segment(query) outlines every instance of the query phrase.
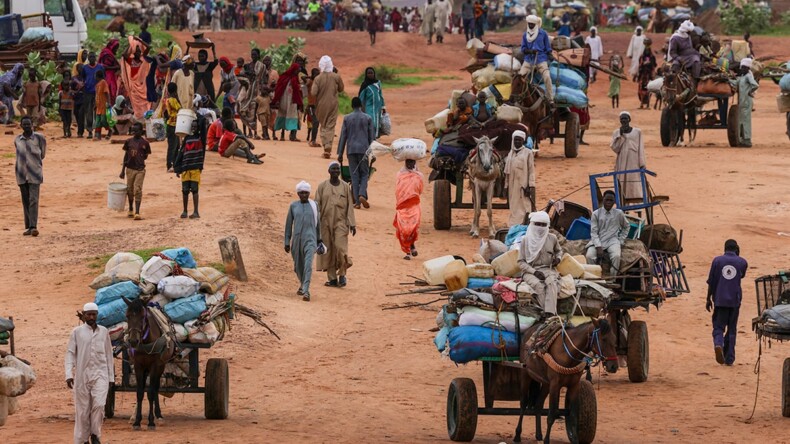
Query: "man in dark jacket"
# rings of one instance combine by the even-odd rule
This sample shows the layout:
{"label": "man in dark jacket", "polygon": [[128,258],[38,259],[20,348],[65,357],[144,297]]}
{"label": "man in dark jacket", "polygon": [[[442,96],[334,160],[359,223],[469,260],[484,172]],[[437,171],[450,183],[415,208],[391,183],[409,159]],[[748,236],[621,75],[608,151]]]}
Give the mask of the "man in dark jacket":
{"label": "man in dark jacket", "polygon": [[741,280],[745,276],[748,266],[747,261],[739,256],[739,246],[735,240],[730,239],[725,242],[724,254],[715,258],[712,263],[708,279],[708,288],[706,306],[708,313],[713,308],[712,322],[714,347],[716,359],[719,364],[732,365],[735,359],[735,348],[738,318],[742,297]]}
{"label": "man in dark jacket", "polygon": [[360,207],[369,208],[367,189],[369,174],[369,165],[368,150],[375,137],[375,133],[371,117],[361,110],[362,104],[358,97],[353,97],[352,102],[353,113],[344,116],[338,149],[338,161],[343,164],[343,154],[347,147],[347,154],[352,183],[352,191],[354,199],[354,208],[359,209]]}

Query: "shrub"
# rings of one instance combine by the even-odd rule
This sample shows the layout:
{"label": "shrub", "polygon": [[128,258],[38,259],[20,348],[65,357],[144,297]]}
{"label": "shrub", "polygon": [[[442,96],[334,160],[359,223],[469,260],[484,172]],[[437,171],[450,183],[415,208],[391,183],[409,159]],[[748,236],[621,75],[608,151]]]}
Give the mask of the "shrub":
{"label": "shrub", "polygon": [[745,32],[755,33],[766,30],[770,27],[771,9],[744,2],[744,4],[739,6],[734,4],[720,10],[721,20],[724,32],[731,35],[736,34],[741,34]]}
{"label": "shrub", "polygon": [[261,57],[269,56],[272,60],[272,68],[279,73],[281,73],[289,68],[295,55],[303,49],[306,43],[305,38],[295,37],[288,37],[287,43],[279,45],[272,44],[267,48],[262,48],[254,41],[250,41],[250,49],[257,48],[261,50]]}

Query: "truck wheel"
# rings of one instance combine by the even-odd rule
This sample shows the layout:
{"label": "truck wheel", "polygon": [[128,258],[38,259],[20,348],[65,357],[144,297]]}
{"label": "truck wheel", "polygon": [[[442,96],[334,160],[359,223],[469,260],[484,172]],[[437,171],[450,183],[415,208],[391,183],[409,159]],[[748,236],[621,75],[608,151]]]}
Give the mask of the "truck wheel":
{"label": "truck wheel", "polygon": [[632,321],[628,328],[628,348],[627,361],[629,380],[632,382],[639,383],[647,381],[649,368],[649,345],[647,324],[643,321]]}
{"label": "truck wheel", "polygon": [[116,393],[112,386],[108,391],[105,406],[105,418],[110,419],[114,417],[114,413]]}
{"label": "truck wheel", "polygon": [[730,106],[727,118],[727,132],[728,140],[730,147],[738,147],[738,134],[739,130],[738,111],[738,104]]}
{"label": "truck wheel", "polygon": [[580,124],[579,115],[571,112],[565,124],[564,154],[566,158],[575,158],[578,156],[580,132]]}
{"label": "truck wheel", "polygon": [[472,440],[475,435],[477,423],[477,397],[476,388],[473,380],[468,378],[455,378],[451,383],[448,390],[447,407],[447,425],[449,438],[453,441],[467,442]]}
{"label": "truck wheel", "polygon": [[786,358],[783,365],[782,386],[782,415],[785,417],[790,417],[790,358]]}
{"label": "truck wheel", "polygon": [[227,419],[229,411],[229,371],[227,359],[215,358],[207,360],[205,378],[204,411],[206,419]]}
{"label": "truck wheel", "polygon": [[451,185],[448,180],[440,179],[434,181],[433,207],[434,217],[434,228],[437,230],[449,230],[451,227]]}
{"label": "truck wheel", "polygon": [[[579,390],[578,404],[572,408],[572,414],[578,415],[576,419],[578,440],[579,444],[589,444],[593,442],[595,438],[597,427],[597,401],[594,388],[591,382],[585,379],[581,379]],[[574,442],[569,432],[568,437],[571,442]],[[566,425],[566,433],[569,431]],[[566,399],[566,409],[568,407]]]}

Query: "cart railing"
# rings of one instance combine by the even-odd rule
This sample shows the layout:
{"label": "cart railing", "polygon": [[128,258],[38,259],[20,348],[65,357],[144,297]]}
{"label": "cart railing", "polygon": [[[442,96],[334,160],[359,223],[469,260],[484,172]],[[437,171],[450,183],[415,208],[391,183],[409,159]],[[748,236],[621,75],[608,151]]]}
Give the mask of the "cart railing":
{"label": "cart railing", "polygon": [[761,317],[764,310],[771,308],[781,303],[790,303],[790,271],[779,271],[778,274],[762,276],[755,279],[755,290],[757,301],[757,316]]}
{"label": "cart railing", "polygon": [[690,289],[678,252],[672,252],[656,250],[650,250],[651,258],[653,262],[653,276],[658,284],[663,288],[668,297],[672,297],[677,296],[681,293],[689,293]]}

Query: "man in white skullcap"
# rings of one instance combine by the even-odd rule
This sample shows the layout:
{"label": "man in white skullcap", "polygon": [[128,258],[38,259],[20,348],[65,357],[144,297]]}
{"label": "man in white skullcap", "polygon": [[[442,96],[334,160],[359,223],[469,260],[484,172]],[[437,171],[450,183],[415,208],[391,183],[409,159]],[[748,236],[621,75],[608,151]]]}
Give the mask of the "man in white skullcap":
{"label": "man in white skullcap", "polygon": [[690,72],[692,76],[695,80],[700,77],[701,67],[701,58],[700,54],[693,46],[690,33],[694,31],[694,25],[690,20],[686,20],[680,25],[678,29],[671,37],[669,43],[667,60],[673,64],[673,67],[681,67]]}
{"label": "man in white skullcap", "polygon": [[324,181],[318,186],[315,198],[320,210],[321,232],[321,239],[325,242],[326,254],[317,257],[317,271],[327,271],[328,280],[325,285],[331,287],[343,287],[347,286],[346,271],[353,263],[348,255],[348,236],[350,231],[353,237],[356,233],[356,225],[354,213],[354,201],[350,186],[340,179],[341,173],[341,166],[339,162],[333,160],[328,166],[329,179]]}
{"label": "man in white skullcap", "polygon": [[[646,167],[646,162],[643,137],[639,128],[630,127],[631,117],[630,112],[622,111],[619,117],[621,127],[613,131],[610,147],[616,154],[615,171],[623,171],[634,170]],[[619,182],[621,199],[642,199],[643,193],[640,173],[629,173],[616,176]],[[623,205],[624,201],[617,204]]]}
{"label": "man in white skullcap", "polygon": [[519,75],[524,76],[531,73],[533,69],[537,69],[542,78],[550,104],[553,106],[553,101],[554,95],[548,65],[552,51],[548,35],[545,30],[541,29],[541,19],[534,15],[530,15],[526,18],[527,28],[522,37],[521,50],[524,55],[524,60]]}
{"label": "man in white skullcap", "polygon": [[74,444],[88,443],[95,444],[100,443],[102,422],[104,418],[104,411],[108,390],[114,382],[114,367],[111,342],[108,331],[105,327],[97,325],[98,307],[94,302],[84,304],[82,316],[83,324],[73,329],[69,339],[65,360],[66,385],[74,392],[75,415]]}
{"label": "man in white skullcap", "polygon": [[510,226],[524,224],[528,213],[536,211],[535,192],[536,178],[535,173],[534,154],[532,150],[532,139],[527,137],[525,131],[517,130],[512,133],[512,146],[505,163],[505,185],[508,190],[508,202],[510,213],[508,224]]}
{"label": "man in white skullcap", "polygon": [[299,200],[291,202],[285,224],[284,248],[286,253],[291,253],[294,263],[294,270],[300,282],[297,294],[303,296],[303,301],[310,301],[309,289],[312,272],[313,258],[321,241],[320,220],[320,214],[318,204],[310,199],[311,187],[306,181],[302,181],[295,187]]}
{"label": "man in white skullcap", "polygon": [[314,79],[311,89],[311,94],[316,97],[316,114],[319,124],[321,141],[324,151],[322,156],[328,160],[331,156],[333,141],[334,141],[338,110],[338,95],[344,91],[344,84],[339,74],[335,72],[331,57],[324,55],[319,61],[320,74]]}
{"label": "man in white skullcap", "polygon": [[629,70],[629,75],[632,79],[636,80],[639,70],[639,61],[644,52],[645,46],[644,41],[646,37],[643,33],[643,29],[642,26],[637,26],[632,36],[627,50],[626,57],[630,58],[631,62]]}
{"label": "man in white skullcap", "polygon": [[739,77],[735,83],[738,90],[738,129],[737,138],[739,147],[752,147],[751,134],[751,115],[754,95],[759,86],[753,75],[752,70],[753,59],[749,58],[743,58],[740,63]]}
{"label": "man in white skullcap", "polygon": [[531,287],[546,316],[556,315],[557,300],[560,286],[559,281],[560,276],[555,267],[559,263],[563,253],[556,236],[548,231],[550,220],[548,214],[544,211],[530,213],[529,227],[520,245],[518,262],[522,275],[523,281]]}
{"label": "man in white skullcap", "polygon": [[[597,28],[594,26],[590,28],[590,35],[585,39],[585,43],[590,46],[591,54],[591,61],[599,62],[604,53],[601,37],[597,34]],[[589,73],[591,79],[591,83],[594,83],[596,80],[596,74],[597,70],[591,67],[590,66]]]}

